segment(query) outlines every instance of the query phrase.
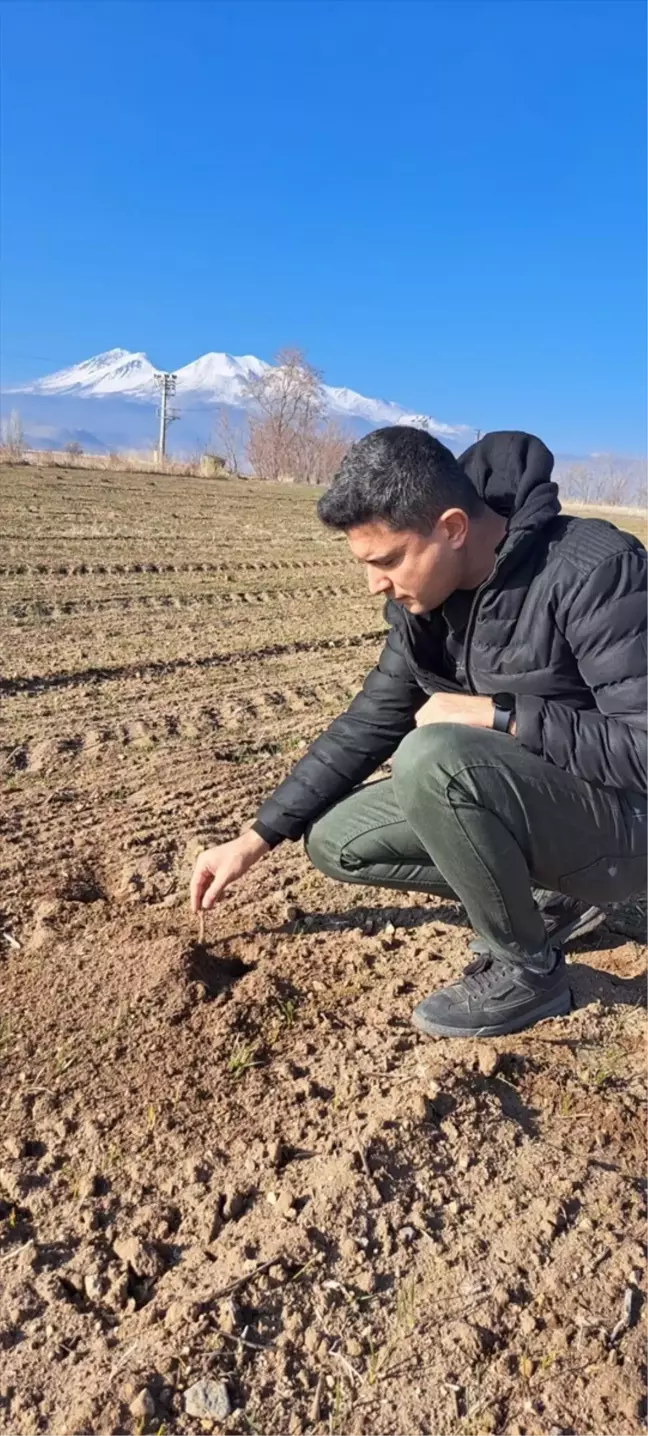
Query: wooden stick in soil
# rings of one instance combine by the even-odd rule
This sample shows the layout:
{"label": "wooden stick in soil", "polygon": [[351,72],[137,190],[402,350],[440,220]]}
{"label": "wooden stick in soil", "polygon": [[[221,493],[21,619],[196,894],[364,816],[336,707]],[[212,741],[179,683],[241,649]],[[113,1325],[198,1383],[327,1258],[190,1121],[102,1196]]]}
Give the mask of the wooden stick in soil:
{"label": "wooden stick in soil", "polygon": [[203,946],[205,942],[205,918],[204,911],[201,909],[199,913],[199,930],[198,939],[199,945]]}

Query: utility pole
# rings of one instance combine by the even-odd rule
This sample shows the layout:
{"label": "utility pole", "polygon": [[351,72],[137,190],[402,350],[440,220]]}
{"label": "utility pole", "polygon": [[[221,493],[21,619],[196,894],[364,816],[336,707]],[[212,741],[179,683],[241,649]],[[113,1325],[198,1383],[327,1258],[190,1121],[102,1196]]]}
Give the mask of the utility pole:
{"label": "utility pole", "polygon": [[158,411],[160,420],[157,456],[160,464],[164,462],[166,455],[166,433],[168,425],[180,416],[169,408],[169,401],[175,393],[177,376],[173,373],[161,372],[156,372],[154,378],[160,389],[161,398],[160,407]]}
{"label": "utility pole", "polygon": [[477,428],[475,431],[476,437],[476,441],[479,441],[481,437],[481,429]]}

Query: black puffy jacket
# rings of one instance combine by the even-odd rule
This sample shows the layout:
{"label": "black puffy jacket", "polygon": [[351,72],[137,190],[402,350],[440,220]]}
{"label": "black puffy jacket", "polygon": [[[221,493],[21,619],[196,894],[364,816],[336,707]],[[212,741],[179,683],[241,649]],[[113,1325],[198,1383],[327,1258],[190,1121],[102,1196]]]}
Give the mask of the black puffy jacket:
{"label": "black puffy jacket", "polygon": [[459,461],[485,503],[509,520],[491,577],[472,595],[454,594],[440,610],[417,616],[390,599],[385,606],[385,619],[392,625],[378,663],[345,713],[332,722],[258,811],[253,827],[272,847],[285,838],[297,839],[317,816],[371,775],[415,725],[415,712],[434,691],[466,691],[488,696],[503,691],[516,696],[516,737],[522,744],[558,767],[593,784],[644,793],[646,778],[646,551],[639,541],[604,521],[562,515],[556,485],[551,478],[554,457],[540,440],[521,432],[490,433],[464,453]]}

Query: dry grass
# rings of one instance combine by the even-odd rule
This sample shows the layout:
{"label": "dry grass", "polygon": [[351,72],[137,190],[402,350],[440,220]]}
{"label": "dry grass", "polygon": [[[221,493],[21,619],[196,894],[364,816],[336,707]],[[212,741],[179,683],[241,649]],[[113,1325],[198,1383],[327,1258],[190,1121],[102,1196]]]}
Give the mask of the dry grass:
{"label": "dry grass", "polygon": [[648,536],[648,516],[645,509],[637,506],[620,506],[612,507],[604,505],[582,504],[570,500],[566,500],[563,505],[565,511],[584,518],[597,518],[605,520],[632,534],[646,544]]}

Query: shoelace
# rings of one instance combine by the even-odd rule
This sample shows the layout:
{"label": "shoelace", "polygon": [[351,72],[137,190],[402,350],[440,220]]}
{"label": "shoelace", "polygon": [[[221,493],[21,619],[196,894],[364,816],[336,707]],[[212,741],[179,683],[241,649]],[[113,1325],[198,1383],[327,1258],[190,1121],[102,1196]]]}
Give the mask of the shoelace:
{"label": "shoelace", "polygon": [[492,953],[483,951],[466,966],[459,981],[467,986],[472,988],[478,992],[486,992],[501,975],[494,969],[494,959]]}

